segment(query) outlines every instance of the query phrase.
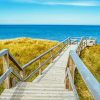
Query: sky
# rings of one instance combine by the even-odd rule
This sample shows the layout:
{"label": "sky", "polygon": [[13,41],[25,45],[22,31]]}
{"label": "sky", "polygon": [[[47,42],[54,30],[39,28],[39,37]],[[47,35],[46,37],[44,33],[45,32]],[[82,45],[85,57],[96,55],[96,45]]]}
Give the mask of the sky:
{"label": "sky", "polygon": [[63,25],[100,25],[100,0],[0,0],[0,24],[46,24]]}

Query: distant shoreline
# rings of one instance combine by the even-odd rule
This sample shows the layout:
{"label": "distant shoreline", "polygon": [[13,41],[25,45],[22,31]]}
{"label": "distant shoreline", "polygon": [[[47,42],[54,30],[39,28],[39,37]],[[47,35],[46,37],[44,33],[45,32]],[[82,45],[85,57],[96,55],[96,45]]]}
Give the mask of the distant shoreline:
{"label": "distant shoreline", "polygon": [[57,24],[59,25],[55,24],[0,24],[0,26],[100,26],[100,25],[77,25],[79,24],[75,25],[68,25],[64,24],[66,25],[62,24]]}
{"label": "distant shoreline", "polygon": [[20,39],[28,39],[37,40],[46,41],[50,41],[55,42],[53,41],[58,42],[60,41],[54,40],[42,39],[36,38],[24,37],[18,37],[18,38],[6,39],[0,39],[0,41],[7,41]]}

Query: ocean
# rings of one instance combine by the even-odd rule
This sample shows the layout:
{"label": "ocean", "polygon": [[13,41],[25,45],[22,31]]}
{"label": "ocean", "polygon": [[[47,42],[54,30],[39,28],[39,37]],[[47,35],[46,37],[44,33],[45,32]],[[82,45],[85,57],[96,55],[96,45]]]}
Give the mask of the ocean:
{"label": "ocean", "polygon": [[92,37],[96,38],[98,43],[100,43],[100,26],[96,26],[90,25],[92,26],[86,25],[0,25],[0,39],[9,39],[22,37],[26,37],[36,39],[43,39],[54,40],[61,41],[68,37],[80,37],[84,36],[88,37]]}

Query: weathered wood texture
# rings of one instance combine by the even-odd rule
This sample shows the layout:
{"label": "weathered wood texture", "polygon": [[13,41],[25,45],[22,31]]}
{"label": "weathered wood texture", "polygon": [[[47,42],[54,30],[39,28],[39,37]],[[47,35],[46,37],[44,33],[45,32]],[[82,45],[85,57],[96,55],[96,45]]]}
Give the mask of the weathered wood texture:
{"label": "weathered wood texture", "polygon": [[[8,53],[4,55],[3,58],[3,69],[4,73],[7,72],[9,71],[7,71],[9,67],[9,62]],[[10,83],[9,74],[5,74],[6,78],[4,81],[4,87],[7,89],[11,88],[10,87]],[[7,75],[9,76],[6,76]]]}

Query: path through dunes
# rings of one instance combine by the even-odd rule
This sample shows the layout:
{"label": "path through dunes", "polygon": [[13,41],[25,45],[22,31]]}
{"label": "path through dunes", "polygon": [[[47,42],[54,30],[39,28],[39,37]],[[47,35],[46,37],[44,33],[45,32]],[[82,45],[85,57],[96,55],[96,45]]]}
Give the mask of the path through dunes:
{"label": "path through dunes", "polygon": [[5,89],[0,98],[2,100],[75,100],[75,96],[73,91],[69,91],[66,89],[65,88],[65,82],[64,84],[65,76],[65,71],[68,59],[70,49],[71,50],[72,50],[76,49],[77,45],[73,45],[66,47],[62,53],[56,58],[54,59],[53,63],[49,64],[47,68],[43,71],[41,75],[40,75],[32,82],[20,82],[16,87],[9,89]]}

